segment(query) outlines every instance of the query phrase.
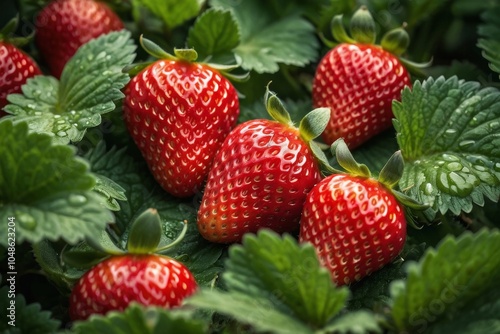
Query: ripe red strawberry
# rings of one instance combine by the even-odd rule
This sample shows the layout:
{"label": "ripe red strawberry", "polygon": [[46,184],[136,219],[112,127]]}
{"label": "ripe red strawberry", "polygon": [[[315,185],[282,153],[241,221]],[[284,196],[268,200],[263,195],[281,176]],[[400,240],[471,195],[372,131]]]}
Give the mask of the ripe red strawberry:
{"label": "ripe red strawberry", "polygon": [[201,191],[213,159],[224,139],[236,123],[239,113],[239,103],[237,93],[231,82],[216,69],[205,64],[192,62],[196,57],[195,50],[176,50],[177,58],[167,54],[154,54],[151,41],[143,40],[144,47],[154,55],[163,58],[146,67],[130,81],[125,90],[125,98],[123,108],[124,118],[130,134],[140,150],[157,182],[169,193],[178,197],[189,197]]}
{"label": "ripe red strawberry", "polygon": [[17,25],[18,19],[16,18],[8,23],[0,32],[0,117],[6,114],[1,110],[8,103],[7,99],[7,95],[21,92],[21,86],[25,83],[27,79],[42,73],[36,62],[31,57],[17,47],[27,42],[27,39],[21,38],[9,38],[9,34],[14,30]]}
{"label": "ripe red strawberry", "polygon": [[[229,134],[215,157],[198,213],[198,228],[203,237],[214,242],[224,243],[239,242],[245,233],[254,232],[262,228],[269,228],[279,233],[297,230],[303,203],[308,192],[321,178],[320,166],[308,143],[322,132],[329,116],[329,110],[324,108],[313,111],[301,123],[300,130],[294,127],[288,114],[280,103],[277,97],[271,93],[267,100],[268,111],[277,121],[258,119],[242,123]],[[310,124],[316,122],[317,126],[312,132]]]}
{"label": "ripe red strawberry", "polygon": [[353,17],[351,23],[351,33],[354,39],[348,37],[342,25],[340,16],[333,19],[333,35],[341,42],[327,53],[320,61],[314,77],[312,95],[314,107],[330,107],[332,114],[330,121],[322,136],[323,140],[329,145],[339,138],[343,138],[350,148],[354,149],[375,135],[392,126],[392,101],[400,99],[402,89],[406,86],[411,86],[410,77],[407,70],[398,56],[405,51],[408,41],[408,37],[405,31],[399,28],[387,33],[382,40],[381,45],[374,45],[375,39],[375,26],[372,18],[366,8],[362,7]]}
{"label": "ripe red strawberry", "polygon": [[104,34],[123,29],[124,27],[123,23],[117,15],[105,4],[101,2],[92,0],[55,0],[47,5],[38,15],[35,22],[36,28],[36,35],[35,39],[37,46],[48,65],[52,74],[56,77],[59,78],[67,61],[73,56],[79,47],[87,42]]}
{"label": "ripe red strawberry", "polygon": [[196,281],[190,271],[182,264],[170,258],[153,254],[129,255],[114,256],[100,263],[84,274],[73,288],[70,299],[70,316],[72,320],[84,320],[92,314],[104,314],[112,310],[122,311],[133,301],[148,306],[158,306],[168,308],[179,306],[186,297],[194,293],[197,287]]}
{"label": "ripe red strawberry", "polygon": [[122,311],[133,301],[147,306],[157,306],[167,308],[173,308],[179,306],[185,298],[193,294],[197,288],[197,284],[193,275],[183,264],[171,258],[161,255],[155,254],[173,246],[181,240],[187,229],[186,223],[179,239],[164,247],[158,248],[162,233],[161,220],[156,209],[148,209],[136,218],[131,226],[127,243],[127,252],[121,251],[122,255],[115,255],[121,253],[118,248],[114,249],[113,255],[90,269],[78,281],[73,288],[70,298],[69,314],[73,321],[84,320],[93,314],[104,314],[113,310]]}
{"label": "ripe red strawberry", "polygon": [[333,281],[338,285],[350,284],[357,281],[392,261],[402,250],[406,237],[406,220],[403,207],[400,201],[414,208],[425,208],[401,193],[390,189],[397,183],[402,172],[402,160],[400,152],[396,153],[380,173],[378,180],[371,178],[366,166],[358,165],[349,153],[346,144],[342,141],[337,146],[337,158],[340,164],[350,171],[350,174],[334,174],[325,178],[314,187],[308,195],[302,213],[299,238],[301,242],[311,242],[316,249],[320,261],[331,273]]}

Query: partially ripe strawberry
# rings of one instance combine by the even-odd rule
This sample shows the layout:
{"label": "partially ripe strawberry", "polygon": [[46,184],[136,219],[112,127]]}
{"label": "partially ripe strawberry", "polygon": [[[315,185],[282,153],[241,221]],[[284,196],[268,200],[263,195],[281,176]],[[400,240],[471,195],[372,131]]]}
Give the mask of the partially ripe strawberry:
{"label": "partially ripe strawberry", "polygon": [[381,172],[378,180],[371,177],[365,165],[357,165],[342,140],[337,146],[337,158],[340,164],[348,169],[351,173],[333,174],[320,181],[310,192],[304,205],[300,226],[299,242],[309,242],[314,245],[320,261],[331,273],[333,281],[338,285],[350,284],[359,280],[394,260],[402,250],[406,239],[406,229],[407,223],[401,202],[416,208],[424,208],[403,194],[391,189],[399,179],[402,169],[402,159],[399,151],[395,154]]}
{"label": "partially ripe strawberry", "polygon": [[137,74],[126,87],[123,108],[124,119],[130,134],[141,152],[157,182],[169,193],[177,197],[189,197],[201,191],[214,157],[227,135],[235,125],[239,114],[239,102],[237,93],[231,82],[212,66],[194,62],[197,56],[194,50],[175,50],[176,56],[157,52],[159,47],[146,40],[141,38],[141,42],[146,50],[160,59],[149,65]]}
{"label": "partially ripe strawberry", "polygon": [[[197,289],[197,284],[193,275],[187,267],[176,260],[160,254],[159,253],[171,248],[181,241],[187,230],[186,222],[180,235],[174,242],[158,248],[162,233],[161,220],[156,209],[148,209],[136,218],[132,223],[128,236],[126,252],[117,247],[110,247],[109,244],[99,245],[96,250],[108,252],[111,256],[94,266],[81,277],[72,289],[70,300],[69,313],[72,321],[84,320],[93,314],[105,314],[110,311],[120,311],[126,309],[131,302],[136,302],[146,306],[157,306],[165,308],[172,308],[180,306],[185,298],[193,294]],[[87,256],[82,260],[86,264]],[[72,263],[76,263],[74,257]]]}
{"label": "partially ripe strawberry", "polygon": [[198,215],[198,229],[203,237],[213,242],[224,243],[239,242],[245,233],[254,233],[263,228],[269,228],[279,233],[293,231],[297,229],[305,197],[311,188],[321,180],[320,166],[311,148],[311,141],[319,135],[328,121],[329,109],[317,109],[310,113],[301,123],[299,129],[293,126],[289,115],[273,93],[268,92],[267,109],[276,120],[256,119],[241,124],[230,133],[222,145],[214,160],[214,164],[209,174]]}
{"label": "partially ripe strawberry", "polygon": [[335,17],[332,23],[334,37],[340,42],[323,57],[317,67],[313,82],[312,98],[314,107],[330,107],[332,114],[329,123],[322,136],[323,140],[329,144],[342,137],[351,149],[356,148],[377,134],[392,126],[392,101],[400,99],[402,89],[406,86],[411,86],[410,76],[404,64],[410,66],[409,62],[399,57],[405,50],[408,44],[408,34],[401,28],[394,29],[384,36],[380,45],[375,45],[375,27],[373,19],[366,8],[363,7],[356,12],[351,21],[351,34],[353,38],[348,37],[343,27],[341,16]]}
{"label": "partially ripe strawberry", "polygon": [[120,18],[103,2],[91,0],[56,0],[49,3],[38,15],[35,22],[36,28],[36,32],[35,41],[37,46],[48,65],[52,74],[59,79],[66,63],[76,52],[80,46],[95,38],[105,34],[123,29],[124,25]]}
{"label": "partially ripe strawberry", "polygon": [[27,79],[42,73],[36,62],[27,54],[18,48],[29,40],[22,38],[9,38],[9,34],[14,30],[18,23],[18,19],[14,17],[0,32],[0,117],[6,114],[1,110],[8,103],[7,99],[7,95],[21,92],[21,86],[26,83]]}
{"label": "partially ripe strawberry", "polygon": [[73,288],[70,298],[69,314],[72,320],[84,320],[93,314],[104,314],[113,310],[123,311],[133,301],[148,306],[157,306],[167,308],[179,306],[186,297],[191,295],[195,292],[197,285],[192,273],[182,264],[177,261],[167,257],[153,254],[135,255],[113,256],[100,263],[84,274]]}

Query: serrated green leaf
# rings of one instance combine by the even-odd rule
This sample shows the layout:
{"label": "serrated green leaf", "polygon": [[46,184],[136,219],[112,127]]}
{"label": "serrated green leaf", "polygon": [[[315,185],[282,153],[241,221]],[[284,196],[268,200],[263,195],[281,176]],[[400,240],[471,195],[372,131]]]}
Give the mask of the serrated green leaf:
{"label": "serrated green leaf", "polygon": [[175,0],[138,0],[153,13],[160,18],[165,26],[170,30],[179,26],[188,20],[198,15],[201,8],[201,3],[197,0],[185,0],[181,1]]}
{"label": "serrated green leaf", "polygon": [[[61,238],[73,244],[85,238],[97,238],[106,225],[114,220],[110,212],[101,205],[97,197],[91,190],[95,182],[94,177],[89,173],[88,166],[83,160],[75,156],[75,149],[69,146],[53,144],[49,136],[44,134],[28,133],[27,123],[12,124],[9,120],[0,122],[0,147],[4,147],[0,152],[0,219],[6,222],[9,217],[14,217],[16,222],[16,236],[18,242],[26,241],[37,242],[45,238],[55,241]],[[7,225],[0,229],[1,244],[6,245]]]}
{"label": "serrated green leaf", "polygon": [[500,333],[500,289],[497,288],[487,292],[486,294],[475,300],[460,312],[451,318],[444,319],[438,323],[432,324],[421,322],[418,329],[425,329],[426,333],[433,334],[445,333],[468,334]]}
{"label": "serrated green leaf", "polygon": [[408,266],[408,277],[405,283],[401,281],[394,282],[391,287],[392,303],[392,317],[397,328],[401,331],[410,331],[425,323],[429,324],[454,315],[469,307],[469,303],[491,289],[498,289],[500,276],[500,232],[496,230],[483,230],[477,234],[465,233],[456,239],[450,236],[444,239],[436,249],[429,249],[418,263],[413,263]]}
{"label": "serrated green leaf", "polygon": [[394,102],[393,111],[396,118],[394,124],[397,131],[397,139],[405,160],[405,168],[399,184],[401,189],[408,190],[408,194],[419,202],[432,206],[427,212],[428,219],[432,219],[438,211],[442,213],[449,211],[455,214],[472,211],[473,204],[483,205],[485,197],[497,202],[500,195],[500,132],[496,131],[500,128],[500,92],[493,88],[480,89],[478,83],[461,81],[454,77],[447,79],[441,77],[435,80],[431,78],[423,82],[416,82],[412,91],[405,89],[402,94],[401,102]]}
{"label": "serrated green leaf", "polygon": [[12,94],[9,98],[10,104],[5,107],[6,111],[12,114],[11,119],[16,123],[26,121],[32,131],[52,134],[55,141],[62,143],[77,142],[81,140],[88,128],[98,126],[101,122],[101,115],[115,109],[115,101],[123,97],[121,90],[129,80],[128,74],[122,72],[123,68],[132,62],[136,48],[127,31],[120,31],[103,35],[83,45],[70,60],[65,67],[59,83],[54,77],[38,76],[31,79],[22,88],[23,94]]}
{"label": "serrated green leaf", "polygon": [[229,290],[244,293],[250,296],[259,296],[271,299],[291,310],[294,316],[309,324],[321,327],[338,312],[343,308],[349,293],[346,288],[336,288],[327,270],[320,266],[313,247],[309,244],[298,246],[295,240],[289,236],[281,238],[273,232],[265,230],[256,235],[246,235],[243,240],[243,245],[234,245],[229,252],[230,257],[226,264],[226,271],[223,277]]}
{"label": "serrated green leaf", "polygon": [[236,292],[227,292],[215,291],[204,289],[187,299],[186,304],[206,309],[211,309],[230,316],[243,323],[250,325],[259,332],[267,332],[279,334],[288,334],[292,333],[301,334],[313,334],[313,330],[297,319],[276,309],[274,304],[269,300],[260,296],[252,296],[247,294]]}
{"label": "serrated green leaf", "polygon": [[297,15],[290,15],[282,18],[278,17],[270,10],[266,10],[272,3],[263,0],[238,2],[228,1],[211,1],[211,5],[217,8],[230,9],[234,14],[239,24],[241,33],[241,43],[235,48],[235,52],[241,60],[241,66],[246,70],[253,70],[259,73],[274,73],[278,71],[280,64],[302,66],[307,64],[316,58],[319,45],[315,35],[314,26],[307,20]]}
{"label": "serrated green leaf", "polygon": [[233,15],[230,11],[225,10],[209,9],[199,16],[191,29],[190,29],[187,41],[189,47],[193,47],[198,53],[200,59],[205,59],[210,56],[215,56],[224,53],[231,52],[239,43],[240,39],[239,26]]}
{"label": "serrated green leaf", "polygon": [[483,50],[483,57],[490,62],[490,68],[497,73],[500,73],[500,7],[497,3],[497,6],[484,11],[482,18],[485,23],[478,27],[478,32],[481,37],[478,42],[478,46]]}
{"label": "serrated green leaf", "polygon": [[88,269],[100,262],[106,257],[110,254],[105,253],[90,246],[85,242],[80,242],[78,244],[64,248],[61,259],[64,264],[80,269]]}
{"label": "serrated green leaf", "polygon": [[335,319],[331,323],[317,333],[353,334],[378,333],[383,333],[379,323],[380,321],[377,316],[373,313],[366,311],[356,311],[343,314]]}
{"label": "serrated green leaf", "polygon": [[[0,306],[4,315],[4,320],[0,322],[0,333],[27,333],[48,334],[56,332],[60,325],[60,321],[55,319],[51,318],[52,314],[48,311],[43,311],[39,303],[26,304],[26,301],[23,295],[15,293],[15,276],[14,279],[14,287],[12,292],[10,289],[10,281],[5,281],[7,285],[0,288]],[[9,279],[8,274],[5,279]]]}
{"label": "serrated green leaf", "polygon": [[194,319],[187,314],[177,311],[171,311],[155,307],[151,307],[145,308],[133,302],[127,309],[122,312],[113,311],[104,316],[93,316],[86,321],[81,321],[75,322],[73,329],[75,333],[97,333],[120,334],[131,334],[140,333],[149,334],[172,333],[201,334],[206,333],[206,325],[199,320]]}

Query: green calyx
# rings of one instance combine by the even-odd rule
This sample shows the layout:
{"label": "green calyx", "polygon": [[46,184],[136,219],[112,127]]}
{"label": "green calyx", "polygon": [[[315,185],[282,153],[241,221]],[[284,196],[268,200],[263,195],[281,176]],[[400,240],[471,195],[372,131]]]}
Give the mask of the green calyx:
{"label": "green calyx", "polygon": [[[316,157],[321,165],[328,165],[327,157],[316,142],[313,140],[319,137],[326,127],[329,121],[331,113],[330,108],[316,108],[305,115],[303,119],[300,121],[298,129],[301,139],[308,144],[313,153]],[[267,85],[264,99],[267,111],[272,118],[280,123],[292,128],[296,128],[288,112],[282,102],[275,93],[269,90],[269,84]]]}
{"label": "green calyx", "polygon": [[[404,169],[404,160],[400,151],[398,151],[393,154],[379,173],[378,178],[375,179],[391,192],[399,202],[405,205],[405,207],[416,210],[424,210],[428,208],[428,205],[422,204],[410,197],[397,190],[393,189],[398,183],[402,176]],[[335,156],[338,163],[345,171],[351,175],[367,178],[372,178],[372,174],[367,166],[356,161],[343,139],[339,139],[333,143],[331,147],[332,154]],[[330,172],[335,173],[343,173],[336,170],[330,167]]]}
{"label": "green calyx", "polygon": [[142,254],[154,252],[157,248],[161,238],[162,230],[160,217],[156,209],[149,208],[145,211],[134,220],[130,229],[127,245],[127,252],[134,254]]}
{"label": "green calyx", "polygon": [[[164,50],[163,48],[154,42],[146,38],[141,35],[139,41],[143,49],[150,55],[155,58],[182,62],[195,63],[198,58],[198,53],[192,48],[186,48],[180,49],[174,48],[174,53],[173,55]],[[215,70],[216,70],[229,79],[238,82],[240,82],[248,80],[249,76],[248,72],[241,74],[235,74],[229,73],[233,70],[239,68],[239,64],[226,65],[210,63],[202,63],[205,65]],[[132,76],[134,76],[144,69],[152,64],[154,62],[142,62],[144,63],[133,64],[123,69],[124,72]]]}
{"label": "green calyx", "polygon": [[13,45],[17,47],[21,47],[27,44],[31,41],[34,36],[34,31],[29,36],[25,37],[12,37],[17,28],[19,23],[19,16],[17,15],[9,21],[5,26],[0,29],[0,42],[5,42]]}
{"label": "green calyx", "polygon": [[[332,18],[331,25],[331,32],[336,42],[329,41],[322,35],[322,39],[326,45],[333,47],[340,43],[357,44],[365,44],[376,45],[376,26],[373,18],[366,6],[361,6],[354,14],[351,19],[349,29],[350,35],[345,29],[342,15],[337,15]],[[417,73],[421,73],[421,69],[429,66],[432,62],[422,63],[415,63],[402,58],[401,55],[405,53],[409,45],[410,41],[408,33],[405,29],[407,24],[403,22],[403,25],[389,31],[382,36],[379,46],[384,50],[398,57],[401,62],[412,72]]]}

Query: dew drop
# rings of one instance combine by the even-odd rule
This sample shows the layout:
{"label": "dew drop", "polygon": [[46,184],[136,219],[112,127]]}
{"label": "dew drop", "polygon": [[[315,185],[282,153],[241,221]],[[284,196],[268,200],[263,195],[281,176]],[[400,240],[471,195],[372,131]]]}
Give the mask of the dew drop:
{"label": "dew drop", "polygon": [[463,165],[457,162],[452,162],[447,165],[447,169],[453,172],[454,171],[458,171],[462,170],[463,166]]}
{"label": "dew drop", "polygon": [[427,195],[431,195],[433,193],[434,189],[432,184],[430,183],[426,183],[424,190],[424,193]]}
{"label": "dew drop", "polygon": [[445,132],[446,135],[453,135],[458,131],[455,129],[447,129]]}
{"label": "dew drop", "polygon": [[87,203],[87,199],[85,196],[77,194],[73,194],[69,196],[68,200],[70,205],[75,206],[79,206],[83,205]]}
{"label": "dew drop", "polygon": [[55,134],[60,137],[64,137],[67,136],[67,132],[63,131],[59,131]]}
{"label": "dew drop", "polygon": [[464,140],[460,142],[459,145],[460,148],[467,148],[475,144],[475,141],[473,140]]}
{"label": "dew drop", "polygon": [[29,230],[33,230],[36,228],[37,224],[35,219],[31,214],[24,212],[16,212],[16,222],[17,222],[25,229]]}

